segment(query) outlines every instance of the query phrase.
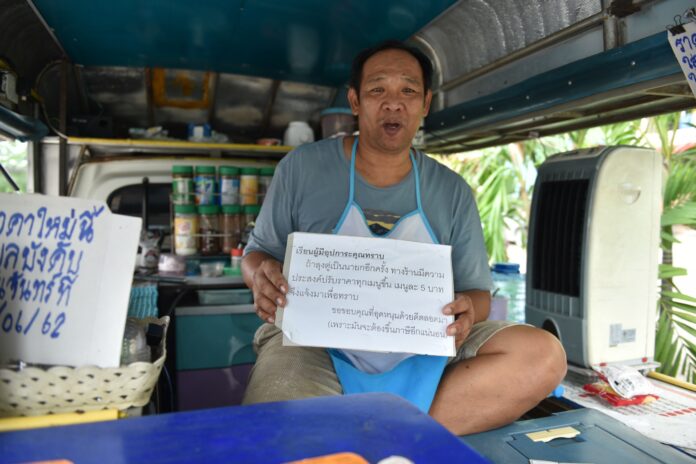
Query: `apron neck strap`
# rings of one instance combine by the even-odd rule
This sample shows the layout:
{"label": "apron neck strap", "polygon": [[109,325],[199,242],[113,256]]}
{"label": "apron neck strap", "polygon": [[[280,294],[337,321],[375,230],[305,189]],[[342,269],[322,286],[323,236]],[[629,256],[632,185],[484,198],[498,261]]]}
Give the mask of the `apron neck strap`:
{"label": "apron neck strap", "polygon": [[[355,188],[355,167],[358,142],[359,138],[356,137],[352,146],[350,168],[349,204],[352,204],[354,200]],[[421,202],[420,187],[419,174],[412,150],[409,149],[409,157],[411,161],[414,174],[416,193],[417,207],[419,212],[423,212]]]}

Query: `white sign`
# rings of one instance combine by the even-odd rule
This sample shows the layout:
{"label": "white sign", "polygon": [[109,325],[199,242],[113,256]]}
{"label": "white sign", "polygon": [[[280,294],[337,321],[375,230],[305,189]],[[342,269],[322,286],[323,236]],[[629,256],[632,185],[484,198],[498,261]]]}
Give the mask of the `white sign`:
{"label": "white sign", "polygon": [[19,360],[30,363],[82,366],[115,367],[119,365],[122,340],[141,224],[141,219],[112,214],[103,202],[72,198],[35,195],[0,194],[0,364]]}
{"label": "white sign", "polygon": [[667,36],[676,58],[684,74],[693,94],[696,96],[696,22],[690,22],[682,25],[684,32],[673,35],[671,31],[667,31]]}
{"label": "white sign", "polygon": [[294,233],[289,236],[283,271],[289,285],[286,308],[278,310],[276,321],[291,344],[322,347],[451,356],[455,354],[454,337],[446,335],[446,327],[453,322],[453,316],[443,315],[442,308],[454,299],[450,246],[429,244],[380,238],[368,238],[322,234]]}

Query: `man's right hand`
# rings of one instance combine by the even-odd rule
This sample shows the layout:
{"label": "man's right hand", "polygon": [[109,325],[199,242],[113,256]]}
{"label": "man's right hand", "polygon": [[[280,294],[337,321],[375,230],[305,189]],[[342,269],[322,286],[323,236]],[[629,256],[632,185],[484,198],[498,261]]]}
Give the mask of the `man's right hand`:
{"label": "man's right hand", "polygon": [[275,318],[276,308],[285,306],[287,300],[285,296],[288,289],[288,284],[282,273],[282,267],[281,263],[265,253],[259,252],[250,252],[243,260],[242,267],[245,283],[251,288],[253,293],[255,310],[258,316],[265,321],[271,323],[275,323]]}

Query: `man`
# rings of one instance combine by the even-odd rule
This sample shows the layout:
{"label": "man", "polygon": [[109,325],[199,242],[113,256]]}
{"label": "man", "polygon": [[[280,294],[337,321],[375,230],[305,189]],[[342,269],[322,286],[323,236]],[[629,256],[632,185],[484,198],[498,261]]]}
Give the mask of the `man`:
{"label": "man", "polygon": [[[551,392],[565,375],[565,354],[558,340],[547,332],[532,327],[488,320],[491,282],[478,214],[470,187],[456,174],[410,147],[411,140],[430,107],[432,65],[422,53],[399,42],[387,42],[361,53],[354,61],[348,98],[359,123],[359,141],[352,137],[325,140],[296,149],[281,161],[246,251],[242,267],[245,281],[253,291],[257,314],[266,322],[254,336],[258,356],[245,397],[245,404],[342,393],[354,373],[345,374],[338,357],[320,348],[282,346],[282,333],[273,325],[276,307],[285,305],[288,284],[281,273],[287,235],[292,231],[382,235],[390,239],[397,229],[421,229],[420,239],[452,245],[456,300],[443,308],[443,313],[456,316],[446,333],[454,336],[458,354],[437,372],[434,397],[427,402],[430,414],[455,434],[469,434],[501,426],[518,418]],[[361,370],[359,362],[376,367],[374,372],[389,372],[391,368],[379,367],[382,358],[360,358],[361,354],[346,353],[351,370]],[[402,227],[407,220],[415,221],[412,227]],[[410,384],[421,384],[421,378],[412,378]],[[400,368],[407,360],[396,363]]]}

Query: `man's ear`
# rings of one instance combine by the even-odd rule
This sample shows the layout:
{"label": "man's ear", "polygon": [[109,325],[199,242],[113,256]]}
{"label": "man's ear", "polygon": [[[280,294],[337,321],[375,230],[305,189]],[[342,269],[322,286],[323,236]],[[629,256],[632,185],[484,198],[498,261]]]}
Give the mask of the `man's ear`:
{"label": "man's ear", "polygon": [[423,117],[425,117],[428,115],[432,99],[432,91],[428,90],[425,96]]}
{"label": "man's ear", "polygon": [[359,111],[359,99],[358,95],[356,91],[353,87],[350,87],[347,94],[347,98],[351,108],[353,115],[357,116]]}

